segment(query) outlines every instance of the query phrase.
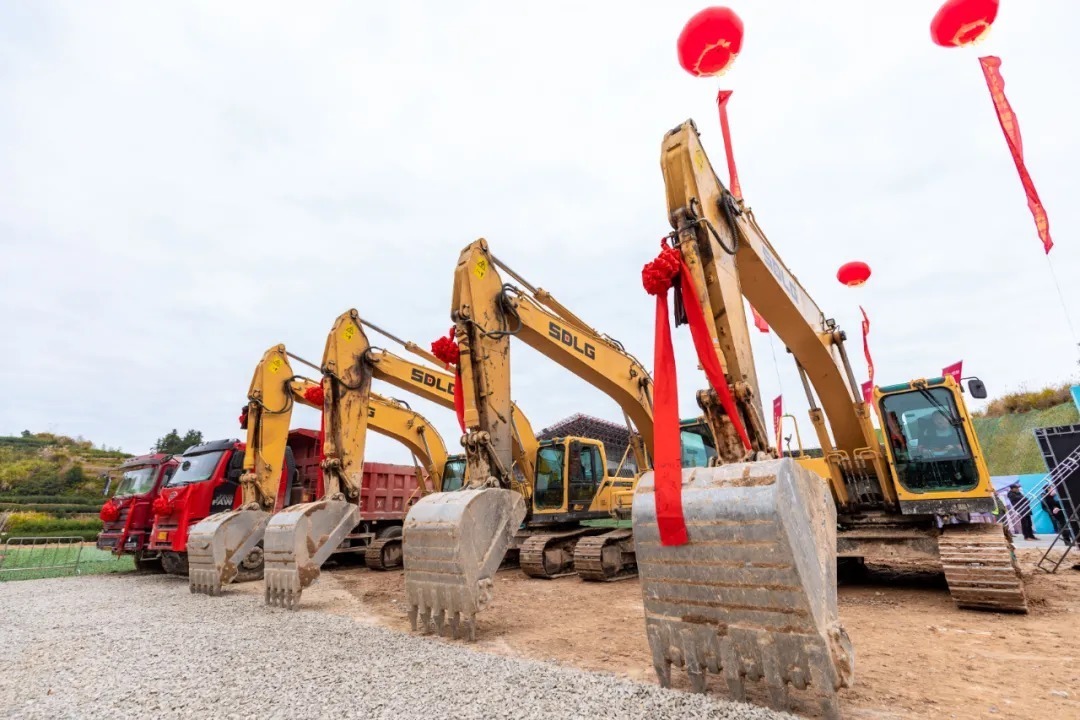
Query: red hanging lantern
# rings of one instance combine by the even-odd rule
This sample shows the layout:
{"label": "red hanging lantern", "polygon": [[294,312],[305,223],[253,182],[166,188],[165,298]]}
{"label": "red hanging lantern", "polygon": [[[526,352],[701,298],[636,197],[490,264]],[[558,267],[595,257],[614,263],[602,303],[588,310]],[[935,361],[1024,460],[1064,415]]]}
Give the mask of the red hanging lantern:
{"label": "red hanging lantern", "polygon": [[998,11],[999,0],[948,0],[939,9],[930,24],[930,31],[933,42],[943,47],[962,47],[973,44],[985,36],[995,19]]}
{"label": "red hanging lantern", "polygon": [[865,262],[859,261],[853,261],[844,264],[840,267],[837,273],[837,278],[839,282],[849,287],[853,287],[860,286],[866,282],[871,274],[871,269]]}
{"label": "red hanging lantern", "polygon": [[697,77],[722,75],[729,69],[740,51],[743,37],[743,23],[733,10],[726,7],[714,6],[702,10],[690,18],[679,35],[677,45],[679,63],[686,71]]}

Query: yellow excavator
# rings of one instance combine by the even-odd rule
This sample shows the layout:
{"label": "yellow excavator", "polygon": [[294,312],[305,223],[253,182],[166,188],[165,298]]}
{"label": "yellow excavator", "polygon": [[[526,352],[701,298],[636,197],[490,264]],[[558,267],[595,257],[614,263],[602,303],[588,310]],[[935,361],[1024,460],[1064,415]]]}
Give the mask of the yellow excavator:
{"label": "yellow excavator", "polygon": [[[452,301],[463,398],[468,487],[460,492],[429,495],[411,508],[404,526],[406,592],[412,628],[427,631],[433,624],[439,634],[448,623],[455,638],[462,621],[468,622],[470,638],[475,638],[475,615],[491,601],[494,575],[506,550],[517,542],[522,566],[529,575],[551,577],[575,571],[584,579],[611,580],[634,575],[634,544],[630,528],[587,527],[583,521],[627,515],[636,479],[609,470],[602,442],[585,438],[561,438],[539,443],[530,501],[514,491],[510,468],[513,442],[517,432],[510,397],[510,338],[516,337],[617,401],[632,431],[627,454],[619,464],[635,473],[650,467],[653,419],[650,374],[619,342],[595,330],[542,289],[534,287],[490,253],[486,240],[480,239],[463,249],[456,268]],[[682,435],[686,456],[706,463],[716,454],[713,433],[701,419],[684,423]],[[512,276],[520,286],[505,284],[498,270]]]}
{"label": "yellow excavator", "polygon": [[[306,362],[287,351],[284,345],[276,345],[265,352],[254,373],[248,394],[247,419],[247,438],[243,463],[244,472],[240,479],[242,502],[237,510],[209,516],[191,528],[188,541],[189,583],[192,592],[219,595],[223,585],[237,580],[256,579],[263,574],[261,546],[271,514],[282,510],[282,498],[278,497],[292,411],[296,403],[325,410],[318,398],[324,393],[318,383],[294,374],[288,358]],[[419,480],[422,493],[460,486],[464,470],[464,457],[448,455],[442,438],[428,421],[399,401],[372,394],[365,414],[372,430],[402,443],[422,465],[432,486],[429,490],[422,475]],[[372,539],[366,546],[365,559],[370,568],[383,569],[401,564],[400,536]],[[332,412],[325,432],[335,437],[339,436],[335,422],[340,414]],[[254,553],[259,559],[257,568],[247,568]]]}
{"label": "yellow excavator", "polygon": [[[689,120],[664,136],[661,159],[673,243],[690,276],[733,393],[753,380],[753,364],[743,306],[744,297],[762,315],[795,358],[824,457],[724,463],[718,467],[682,471],[682,502],[690,539],[685,545],[660,544],[652,472],[641,479],[633,502],[633,520],[649,642],[660,684],[670,686],[672,664],[685,669],[694,690],[704,691],[707,673],[723,674],[733,698],[743,699],[745,680],[765,680],[772,705],[788,708],[790,687],[810,691],[827,717],[838,717],[835,691],[852,680],[853,654],[836,612],[836,557],[863,558],[877,562],[931,561],[940,563],[958,607],[1026,612],[1024,591],[1009,538],[998,525],[969,522],[969,513],[994,511],[994,491],[959,385],[950,378],[921,379],[874,389],[873,403],[884,428],[885,443],[878,439],[844,345],[846,335],[819,308],[781,260],[749,210],[720,183],[704,151],[695,125]],[[977,378],[968,385],[974,398],[985,397],[985,389]],[[720,447],[721,459],[734,455]]]}
{"label": "yellow excavator", "polygon": [[[407,342],[360,318],[355,308],[339,315],[327,339],[322,364],[326,427],[323,468],[326,493],[320,501],[295,506],[274,516],[267,527],[265,542],[267,604],[295,609],[303,590],[318,578],[322,564],[359,521],[359,508],[351,499],[359,494],[363,468],[364,444],[371,413],[371,380],[379,380],[450,409],[454,407],[454,376],[442,369],[401,357],[387,350],[372,346],[364,329],[368,327],[404,347],[407,351],[433,364],[441,363],[435,356],[411,342]],[[527,481],[517,483],[523,488],[531,482],[537,442],[526,417],[514,408],[514,421],[520,432],[514,443],[514,468]],[[453,490],[461,487],[465,480],[464,462],[455,455],[436,490]],[[369,548],[369,553],[386,552],[379,540]],[[396,538],[393,551],[400,554],[400,540]],[[430,437],[437,437],[432,427]]]}

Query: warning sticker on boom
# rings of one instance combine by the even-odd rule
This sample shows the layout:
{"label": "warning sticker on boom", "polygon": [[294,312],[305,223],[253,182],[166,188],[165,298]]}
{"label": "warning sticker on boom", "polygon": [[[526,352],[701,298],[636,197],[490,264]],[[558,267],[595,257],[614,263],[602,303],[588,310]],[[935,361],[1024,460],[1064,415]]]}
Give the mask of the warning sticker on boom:
{"label": "warning sticker on boom", "polygon": [[283,360],[278,356],[269,362],[268,368],[271,373],[277,373],[281,368],[283,364]]}
{"label": "warning sticker on boom", "polygon": [[342,337],[346,342],[351,341],[355,334],[356,330],[354,325],[350,324],[345,327],[342,333]]}
{"label": "warning sticker on boom", "polygon": [[477,278],[482,280],[488,269],[488,263],[485,258],[481,257],[475,263],[473,271]]}

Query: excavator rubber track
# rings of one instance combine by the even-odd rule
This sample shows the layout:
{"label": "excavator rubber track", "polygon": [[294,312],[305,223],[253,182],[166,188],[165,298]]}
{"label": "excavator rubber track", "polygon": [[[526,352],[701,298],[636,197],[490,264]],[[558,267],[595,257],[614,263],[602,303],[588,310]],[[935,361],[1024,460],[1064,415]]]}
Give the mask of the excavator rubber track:
{"label": "excavator rubber track", "polygon": [[1028,613],[1028,606],[1022,578],[1011,538],[1002,526],[990,523],[970,523],[959,525],[946,525],[938,541],[940,558],[951,596],[958,608],[967,609]]}
{"label": "excavator rubber track", "polygon": [[427,632],[433,628],[441,635],[445,625],[449,625],[452,637],[456,639],[462,622],[468,622],[470,640],[475,640],[476,614],[488,606],[493,598],[494,576],[527,511],[521,494],[511,490],[488,488],[435,493],[426,496],[414,504],[407,514],[403,529],[405,588],[410,622],[414,631]]}
{"label": "excavator rubber track", "polygon": [[682,545],[661,545],[652,471],[642,475],[633,502],[633,528],[644,602],[647,635],[660,685],[670,688],[672,664],[686,670],[693,691],[705,692],[708,672],[724,676],[732,700],[744,701],[747,681],[764,681],[770,705],[779,710],[791,709],[792,701],[815,702],[824,717],[839,718],[836,690],[851,683],[853,659],[850,643],[838,619],[836,592],[836,510],[825,481],[787,457],[783,459],[683,470],[681,503],[690,541]]}
{"label": "excavator rubber track", "polygon": [[576,573],[576,547],[588,533],[604,532],[600,529],[587,527],[577,527],[572,529],[550,532],[542,532],[531,535],[521,543],[519,553],[519,564],[522,571],[530,577],[549,579],[571,575]]}
{"label": "excavator rubber track", "polygon": [[365,564],[368,569],[376,571],[385,571],[403,567],[403,555],[402,540],[400,536],[373,540],[365,549]]}
{"label": "excavator rubber track", "polygon": [[598,535],[582,538],[576,545],[574,555],[574,566],[582,580],[598,582],[609,582],[633,578],[637,576],[638,571],[632,531],[628,529],[618,529]]}

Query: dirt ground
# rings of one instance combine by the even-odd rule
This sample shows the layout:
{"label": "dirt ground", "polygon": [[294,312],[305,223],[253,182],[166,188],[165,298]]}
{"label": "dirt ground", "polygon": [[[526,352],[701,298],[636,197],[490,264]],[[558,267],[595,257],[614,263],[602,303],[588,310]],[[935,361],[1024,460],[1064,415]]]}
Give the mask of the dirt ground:
{"label": "dirt ground", "polygon": [[[855,686],[840,692],[845,717],[883,719],[930,718],[1080,718],[1080,572],[1065,568],[1052,577],[1033,569],[1040,551],[1024,550],[1018,552],[1023,562],[1031,611],[1026,617],[956,610],[940,575],[914,573],[898,577],[881,573],[840,585],[840,614],[856,650]],[[478,618],[477,650],[556,662],[589,670],[608,672],[646,682],[656,682],[644,629],[642,600],[636,579],[609,584],[584,583],[572,576],[548,581],[527,578],[517,570],[506,570],[496,576],[495,605]],[[303,594],[303,609],[344,614],[363,622],[408,632],[402,571],[375,573],[363,568],[343,567],[325,573],[318,584]],[[725,693],[723,681],[710,683],[710,692]]]}

